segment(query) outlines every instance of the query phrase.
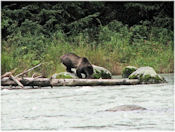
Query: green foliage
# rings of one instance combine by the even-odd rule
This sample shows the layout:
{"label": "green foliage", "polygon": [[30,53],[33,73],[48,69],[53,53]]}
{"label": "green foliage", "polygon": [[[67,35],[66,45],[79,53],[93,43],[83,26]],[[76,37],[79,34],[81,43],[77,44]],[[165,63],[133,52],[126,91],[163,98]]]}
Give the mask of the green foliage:
{"label": "green foliage", "polygon": [[124,68],[122,72],[122,77],[124,78],[128,78],[129,75],[133,73],[133,72],[137,70],[137,68],[132,66],[128,66]]}
{"label": "green foliage", "polygon": [[135,75],[137,74],[130,76],[129,75],[129,79],[139,79],[141,83],[147,83],[145,84],[149,83],[147,84],[152,83],[159,83],[166,82],[166,80],[162,77],[158,75],[154,76],[149,75],[149,74],[144,75],[142,74]]}
{"label": "green foliage", "polygon": [[100,13],[98,12],[95,13],[87,16],[85,16],[85,17],[75,21],[67,25],[68,28],[72,30],[71,31],[72,33],[70,34],[76,34],[80,32],[81,32],[82,29],[86,28],[89,24],[89,23],[93,21],[94,18],[98,17]]}
{"label": "green foliage", "polygon": [[81,56],[86,56],[93,64],[105,67],[110,70],[113,74],[121,73],[121,68],[127,65],[142,66],[148,65],[154,67],[159,72],[174,72],[174,58],[173,54],[174,47],[173,38],[174,34],[173,29],[173,2],[2,2],[2,17],[1,21],[2,35],[2,48],[1,65],[2,73],[9,71],[17,67],[19,72],[45,61],[45,64],[38,68],[38,72],[42,72],[46,76],[50,76],[54,73],[64,71],[65,69],[60,63],[60,56],[69,52],[73,52]]}
{"label": "green foliage", "polygon": [[12,55],[7,52],[3,52],[1,55],[1,72],[4,73],[8,71],[12,70],[13,67],[14,69],[13,57],[11,56]]}
{"label": "green foliage", "polygon": [[131,34],[131,39],[132,43],[135,42],[139,42],[144,40],[148,40],[148,36],[149,30],[148,32],[148,27],[143,25],[134,25],[134,26],[130,28],[132,35]]}
{"label": "green foliage", "polygon": [[57,79],[72,79],[72,77],[68,75],[60,75],[55,78]]}
{"label": "green foliage", "polygon": [[94,74],[93,73],[93,78],[96,79],[101,79],[99,78],[104,79],[111,79],[111,75],[106,73],[107,72],[102,71],[104,70],[98,71],[96,70]]}

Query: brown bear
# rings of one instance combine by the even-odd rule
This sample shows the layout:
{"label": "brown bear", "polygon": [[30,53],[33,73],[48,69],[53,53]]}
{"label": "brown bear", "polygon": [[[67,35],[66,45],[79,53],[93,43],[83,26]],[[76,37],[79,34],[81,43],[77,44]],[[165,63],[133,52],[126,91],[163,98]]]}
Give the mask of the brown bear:
{"label": "brown bear", "polygon": [[91,76],[93,73],[93,68],[91,64],[90,63],[87,58],[83,57],[80,57],[73,53],[69,53],[67,54],[66,54],[60,57],[61,61],[61,63],[63,63],[66,67],[66,71],[69,72],[73,73],[73,71],[71,71],[71,68],[76,68],[76,74],[79,78],[83,78],[82,77],[81,73],[85,74],[85,78],[92,78]]}

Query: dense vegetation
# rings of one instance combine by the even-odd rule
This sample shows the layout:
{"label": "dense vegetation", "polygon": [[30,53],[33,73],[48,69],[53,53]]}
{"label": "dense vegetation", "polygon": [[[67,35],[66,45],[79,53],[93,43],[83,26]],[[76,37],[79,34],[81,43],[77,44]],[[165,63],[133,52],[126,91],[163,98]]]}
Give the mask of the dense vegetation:
{"label": "dense vegetation", "polygon": [[42,62],[45,64],[36,70],[46,76],[49,76],[56,72],[64,71],[65,69],[60,63],[59,57],[65,53],[69,52],[73,52],[81,56],[85,56],[94,64],[105,67],[110,70],[114,74],[120,74],[123,67],[127,65],[140,66],[151,66],[155,68],[157,72],[161,73],[174,72],[174,59],[173,52],[174,48],[173,39],[174,32],[173,9],[173,2],[94,2],[2,2],[1,19],[2,43],[1,66],[2,74],[15,68],[17,68],[17,73],[22,71]]}

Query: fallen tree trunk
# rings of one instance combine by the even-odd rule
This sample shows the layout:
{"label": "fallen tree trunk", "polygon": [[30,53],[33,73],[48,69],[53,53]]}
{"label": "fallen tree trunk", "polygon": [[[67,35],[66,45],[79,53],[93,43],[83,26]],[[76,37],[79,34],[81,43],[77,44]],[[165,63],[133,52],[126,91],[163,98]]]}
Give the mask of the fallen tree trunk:
{"label": "fallen tree trunk", "polygon": [[134,85],[139,83],[139,80],[133,79],[134,80],[124,79],[54,79],[51,81],[51,85],[54,86],[97,86],[102,85],[100,86],[115,85]]}
{"label": "fallen tree trunk", "polygon": [[[97,86],[102,85],[100,86],[115,85],[135,85],[140,83],[141,82],[137,79],[58,79],[40,78],[29,78],[25,77],[27,78],[19,78],[18,81],[20,81],[23,85],[24,86],[38,86],[42,87],[51,86]],[[6,77],[1,80],[1,85],[4,86],[17,86],[16,82],[15,82],[8,77]]]}

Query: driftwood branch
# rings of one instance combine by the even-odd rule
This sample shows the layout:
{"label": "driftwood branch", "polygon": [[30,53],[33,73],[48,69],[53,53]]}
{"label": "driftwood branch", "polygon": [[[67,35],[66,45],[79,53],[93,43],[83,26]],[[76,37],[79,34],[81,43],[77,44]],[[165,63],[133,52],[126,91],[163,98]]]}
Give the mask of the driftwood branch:
{"label": "driftwood branch", "polygon": [[1,79],[5,77],[10,77],[11,74],[12,76],[12,73],[11,72],[7,72],[1,76]]}
{"label": "driftwood branch", "polygon": [[32,78],[43,78],[43,76],[39,74],[35,73],[32,75]]}
{"label": "driftwood branch", "polygon": [[24,87],[11,73],[10,77],[13,81],[17,83],[21,88],[25,88]]}
{"label": "driftwood branch", "polygon": [[10,75],[11,75],[18,69],[16,68],[12,70],[9,72],[4,73],[6,74],[1,75],[1,79],[5,77],[10,77]]}
{"label": "driftwood branch", "polygon": [[19,74],[14,77],[16,78],[25,74],[29,72],[30,71],[31,71],[36,68],[40,66],[41,66],[42,63],[41,63],[37,65],[27,70],[26,70]]}

